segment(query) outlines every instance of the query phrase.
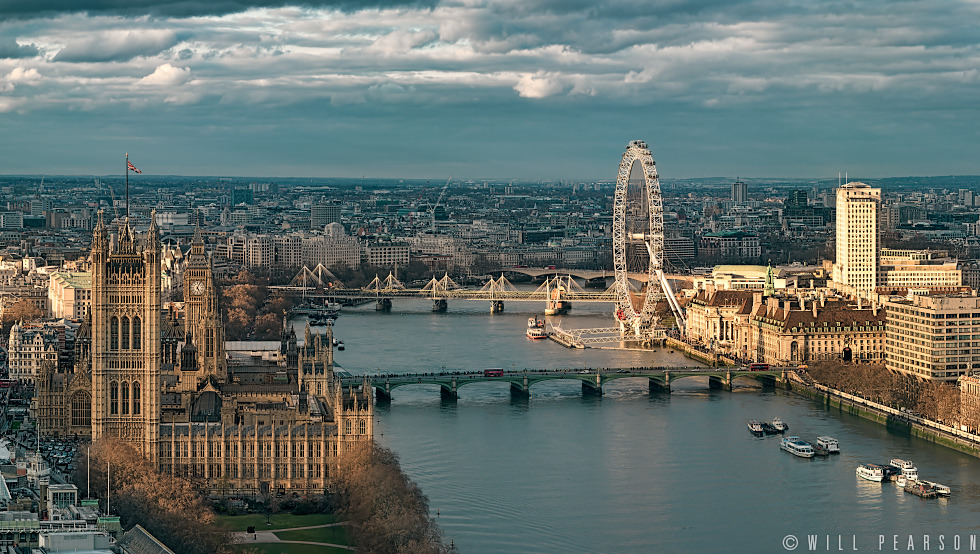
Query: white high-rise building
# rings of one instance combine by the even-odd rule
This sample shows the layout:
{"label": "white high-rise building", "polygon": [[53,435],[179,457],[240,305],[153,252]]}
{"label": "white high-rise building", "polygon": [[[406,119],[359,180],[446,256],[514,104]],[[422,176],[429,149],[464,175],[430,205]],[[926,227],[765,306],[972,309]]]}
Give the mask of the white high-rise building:
{"label": "white high-rise building", "polygon": [[879,241],[879,211],[881,200],[881,190],[859,182],[851,182],[837,188],[836,239],[836,258],[833,280],[844,292],[870,298],[877,284]]}

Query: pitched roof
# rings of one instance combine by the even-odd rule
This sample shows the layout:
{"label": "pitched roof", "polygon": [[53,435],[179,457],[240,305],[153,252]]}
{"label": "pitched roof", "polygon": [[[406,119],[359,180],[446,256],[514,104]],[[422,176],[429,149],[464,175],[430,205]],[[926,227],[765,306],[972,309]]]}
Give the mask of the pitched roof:
{"label": "pitched roof", "polygon": [[125,532],[117,543],[123,552],[127,554],[175,554],[174,552],[138,524],[131,529]]}

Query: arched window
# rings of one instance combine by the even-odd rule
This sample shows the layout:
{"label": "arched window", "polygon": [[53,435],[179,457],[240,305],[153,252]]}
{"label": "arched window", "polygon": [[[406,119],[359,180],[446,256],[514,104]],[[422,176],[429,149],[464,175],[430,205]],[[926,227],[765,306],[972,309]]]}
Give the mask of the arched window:
{"label": "arched window", "polygon": [[91,395],[85,391],[79,391],[72,396],[71,405],[71,426],[91,426]]}
{"label": "arched window", "polygon": [[[141,401],[140,386],[139,382],[132,382],[132,395],[133,409],[132,411],[133,415],[140,415],[141,411]],[[138,322],[138,319],[133,320]]]}
{"label": "arched window", "polygon": [[119,348],[119,321],[117,317],[113,316],[110,320],[110,343],[109,347],[111,351]]}
{"label": "arched window", "polygon": [[130,349],[130,323],[129,318],[124,316],[121,319],[120,327],[121,325],[121,338],[120,349]]}
{"label": "arched window", "polygon": [[129,409],[129,384],[126,382],[122,382],[121,387],[121,411],[122,415],[128,415],[130,410]]}
{"label": "arched window", "polygon": [[134,317],[132,321],[132,348],[137,350],[141,349],[141,319],[138,317]]}
{"label": "arched window", "polygon": [[114,380],[110,384],[110,415],[118,415],[119,411],[118,401],[119,397],[118,392],[118,385]]}

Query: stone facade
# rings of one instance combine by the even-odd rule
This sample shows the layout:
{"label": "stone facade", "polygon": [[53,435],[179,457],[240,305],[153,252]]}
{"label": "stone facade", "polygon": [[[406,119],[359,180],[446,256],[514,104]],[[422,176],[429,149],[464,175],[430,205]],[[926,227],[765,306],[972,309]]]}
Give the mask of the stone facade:
{"label": "stone facade", "polygon": [[756,361],[774,364],[797,363],[825,359],[848,359],[858,361],[874,361],[883,358],[884,311],[872,306],[851,303],[839,298],[816,294],[767,296],[762,291],[710,290],[698,291],[687,307],[687,337],[725,355],[745,361]]}
{"label": "stone facade", "polygon": [[155,220],[140,239],[123,223],[114,247],[109,247],[108,232],[101,219],[94,230],[92,261],[92,311],[77,335],[75,371],[63,372],[47,367],[34,409],[44,435],[114,437],[130,443],[165,472],[193,478],[205,491],[224,494],[263,494],[271,492],[323,493],[329,486],[329,477],[337,455],[353,443],[373,437],[373,407],[369,388],[344,388],[333,371],[332,334],[314,335],[308,328],[302,345],[286,323],[275,356],[256,359],[237,357],[226,352],[217,286],[200,234],[196,232],[183,274],[184,309],[164,312],[161,305],[160,246]]}

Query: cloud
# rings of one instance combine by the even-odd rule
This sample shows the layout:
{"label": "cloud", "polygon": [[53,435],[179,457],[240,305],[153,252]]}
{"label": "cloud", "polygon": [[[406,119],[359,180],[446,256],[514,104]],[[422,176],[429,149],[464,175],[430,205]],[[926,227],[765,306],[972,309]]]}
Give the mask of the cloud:
{"label": "cloud", "polygon": [[513,88],[518,92],[519,96],[526,98],[543,98],[557,94],[563,91],[564,87],[555,73],[548,73],[540,71],[534,74],[523,74]]}
{"label": "cloud", "polygon": [[437,38],[437,34],[432,30],[395,30],[377,39],[367,50],[385,56],[404,54],[411,50],[429,43]]}
{"label": "cloud", "polygon": [[[0,82],[7,112],[0,124],[6,130],[13,113],[42,117],[116,114],[121,104],[134,112],[167,111],[168,122],[224,120],[231,131],[243,112],[266,120],[266,133],[290,117],[312,121],[322,118],[324,133],[345,115],[352,143],[360,130],[410,128],[440,123],[450,127],[479,119],[491,141],[494,128],[532,128],[569,128],[574,121],[597,120],[595,137],[618,137],[625,130],[641,136],[652,123],[696,149],[710,143],[719,125],[754,125],[766,136],[766,120],[782,130],[788,121],[818,129],[808,136],[837,138],[849,124],[853,136],[885,127],[868,114],[899,114],[913,121],[917,113],[936,128],[980,118],[974,97],[980,77],[980,42],[973,22],[980,20],[980,5],[954,0],[946,8],[930,2],[903,2],[899,10],[888,0],[832,0],[828,3],[757,0],[523,0],[323,1],[286,4],[286,0],[219,0],[215,2],[124,0],[52,0],[0,2],[0,38],[0,56]],[[788,148],[792,141],[784,135],[773,148]],[[847,114],[846,124],[820,127]],[[9,78],[16,66],[23,66],[17,82]],[[740,148],[723,142],[714,149]],[[28,64],[10,60],[34,56]],[[882,134],[883,143],[900,139]],[[418,136],[419,144],[436,138]]]}
{"label": "cloud", "polygon": [[35,83],[41,80],[41,75],[36,69],[30,68],[16,67],[6,76],[6,80],[12,83]]}
{"label": "cloud", "polygon": [[0,37],[0,59],[10,59],[34,57],[40,52],[34,44],[27,44],[23,45],[18,43],[14,37]]}
{"label": "cloud", "polygon": [[183,18],[231,14],[258,8],[279,8],[292,5],[300,5],[311,8],[331,8],[346,12],[399,6],[432,7],[438,0],[305,0],[298,2],[290,0],[227,0],[209,1],[165,0],[33,0],[20,2],[14,1],[0,2],[0,15],[21,18],[46,17],[64,13],[78,13],[138,16],[146,15]]}
{"label": "cloud", "polygon": [[177,44],[177,36],[173,31],[148,29],[149,30],[109,30],[68,37],[67,44],[54,56],[53,61],[74,63],[109,62],[126,61],[138,56],[152,56]]}
{"label": "cloud", "polygon": [[140,83],[148,85],[169,86],[177,86],[183,84],[189,80],[190,76],[190,71],[186,68],[175,67],[168,63],[159,66],[150,74],[141,79]]}

